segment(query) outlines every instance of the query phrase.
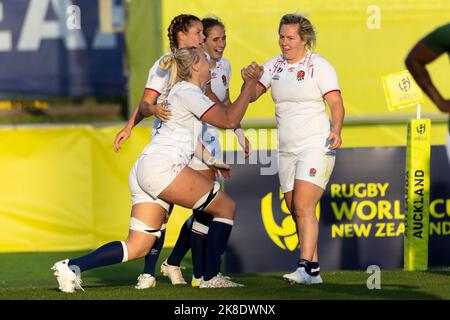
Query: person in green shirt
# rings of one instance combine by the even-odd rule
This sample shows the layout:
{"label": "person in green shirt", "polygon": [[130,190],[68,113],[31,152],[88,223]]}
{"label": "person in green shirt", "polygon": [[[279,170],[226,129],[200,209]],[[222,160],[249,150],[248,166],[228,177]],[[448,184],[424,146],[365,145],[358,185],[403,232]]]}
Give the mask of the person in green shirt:
{"label": "person in green shirt", "polygon": [[[405,62],[407,68],[417,83],[438,108],[442,112],[450,114],[450,99],[445,98],[434,85],[425,66],[433,61],[443,54],[447,53],[450,58],[450,23],[448,23],[439,27],[427,35],[417,43],[415,44],[406,57]],[[447,136],[447,141],[446,146],[448,158],[450,162],[450,131]],[[450,116],[449,118],[449,129],[450,127]]]}

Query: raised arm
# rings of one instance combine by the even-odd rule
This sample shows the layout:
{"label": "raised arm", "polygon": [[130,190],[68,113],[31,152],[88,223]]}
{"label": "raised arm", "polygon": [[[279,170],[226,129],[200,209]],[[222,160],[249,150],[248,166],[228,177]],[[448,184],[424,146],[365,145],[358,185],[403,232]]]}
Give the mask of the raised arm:
{"label": "raised arm", "polygon": [[239,96],[231,105],[227,107],[221,101],[214,101],[215,105],[204,114],[202,116],[201,120],[220,128],[231,129],[237,128],[245,113],[250,102],[251,96],[254,91],[257,81],[262,74],[262,68],[257,65],[253,67],[254,71],[248,71],[247,69],[243,69],[241,73],[244,83]]}
{"label": "raised arm", "polygon": [[253,102],[257,100],[260,96],[266,92],[266,88],[259,82],[258,82],[254,89],[253,94],[252,92],[251,101],[249,102]]}
{"label": "raised arm", "polygon": [[[266,88],[259,80],[256,85],[254,87],[251,93],[250,102],[254,102],[255,101],[263,94],[268,90]],[[245,71],[248,74],[250,74],[250,72],[256,72],[256,65],[252,63]]]}
{"label": "raised arm", "polygon": [[[250,156],[251,150],[251,144],[247,137],[246,137],[244,132],[239,123],[235,129],[234,130],[235,133],[238,139],[238,143],[242,148],[244,152],[244,158],[246,159]],[[206,95],[214,102],[220,102],[219,100],[212,91],[210,84],[208,89],[208,86],[205,95]],[[227,88],[225,99],[223,100],[223,104],[228,108],[232,103],[229,95],[229,91]]]}
{"label": "raised arm", "polygon": [[440,111],[448,113],[450,112],[450,100],[445,99],[434,85],[426,68],[427,64],[433,61],[441,55],[432,51],[425,42],[419,41],[410,51],[405,60],[405,64],[411,74],[417,83],[433,102],[437,106]]}

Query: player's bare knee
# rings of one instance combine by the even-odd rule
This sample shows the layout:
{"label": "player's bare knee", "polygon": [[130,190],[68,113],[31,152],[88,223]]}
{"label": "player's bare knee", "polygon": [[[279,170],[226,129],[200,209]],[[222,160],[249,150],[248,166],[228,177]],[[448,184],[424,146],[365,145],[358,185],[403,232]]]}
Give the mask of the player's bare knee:
{"label": "player's bare knee", "polygon": [[228,206],[229,215],[234,219],[236,212],[236,202],[230,198]]}
{"label": "player's bare knee", "polygon": [[135,253],[135,259],[141,258],[144,257],[150,252],[151,249],[152,248],[147,245],[140,245]]}
{"label": "player's bare knee", "polygon": [[225,208],[229,211],[234,213],[236,210],[236,203],[229,195],[224,192],[222,192],[222,196],[221,199],[223,203],[220,205]]}
{"label": "player's bare knee", "polygon": [[236,205],[235,201],[228,197],[221,197],[223,198],[217,200],[216,207],[217,209],[212,214],[216,217],[231,219],[234,219],[236,211]]}
{"label": "player's bare knee", "polygon": [[307,217],[308,213],[308,207],[301,204],[297,204],[293,206],[293,211],[294,215],[297,219],[301,219]]}
{"label": "player's bare knee", "polygon": [[315,204],[311,204],[310,202],[306,201],[294,201],[293,206],[293,210],[296,214],[297,215],[305,216],[308,215],[315,214],[315,208],[316,208]]}
{"label": "player's bare knee", "polygon": [[131,242],[127,242],[129,243],[126,243],[128,250],[128,259],[129,261],[143,257],[147,255],[150,249],[149,246],[143,243]]}

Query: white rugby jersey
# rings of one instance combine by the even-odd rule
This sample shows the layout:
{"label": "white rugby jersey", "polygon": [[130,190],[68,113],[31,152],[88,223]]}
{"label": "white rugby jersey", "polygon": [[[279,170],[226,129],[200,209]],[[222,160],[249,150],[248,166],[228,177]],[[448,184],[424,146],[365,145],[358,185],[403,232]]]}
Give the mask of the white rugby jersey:
{"label": "white rugby jersey", "polygon": [[333,91],[340,91],[336,72],[332,65],[322,56],[312,52],[308,52],[305,58],[295,64],[289,64],[281,54],[271,59],[264,64],[264,73],[259,82],[267,90],[271,87],[273,100],[275,104],[275,112],[278,128],[279,150],[283,152],[293,152],[301,150],[312,139],[328,136],[330,129],[330,122],[326,110],[324,96]]}
{"label": "white rugby jersey", "polygon": [[153,91],[159,94],[157,101],[157,103],[163,102],[167,96],[170,90],[169,82],[170,76],[170,69],[166,71],[162,71],[159,67],[160,61],[167,55],[173,53],[169,51],[158,59],[150,69],[145,89]]}
{"label": "white rugby jersey", "polygon": [[[172,54],[171,50],[158,59],[150,69],[146,85],[144,90],[150,90],[155,92],[159,95],[156,103],[162,103],[167,97],[171,89],[169,85],[170,75],[171,69],[166,71],[162,71],[159,67],[160,62],[167,54]],[[153,123],[153,127],[151,135],[152,137],[155,133],[155,128],[158,128],[161,124],[161,120],[155,118]]]}
{"label": "white rugby jersey", "polygon": [[[145,89],[153,91],[159,94],[157,99],[157,103],[162,103],[167,97],[170,91],[169,81],[170,77],[170,69],[166,71],[162,71],[159,67],[160,61],[168,54],[173,54],[169,51],[158,59],[150,69]],[[231,78],[231,67],[229,62],[225,58],[221,58],[216,63],[214,70],[211,71],[211,86],[212,90],[222,103],[225,100],[229,86],[229,82]],[[202,138],[208,150],[214,154],[215,145],[218,143],[219,133],[218,129],[210,125],[205,123],[202,133]],[[161,121],[157,118],[155,118],[152,131],[152,136],[154,136],[157,130],[161,125]],[[210,56],[206,53],[209,60]]]}
{"label": "white rugby jersey", "polygon": [[229,61],[224,58],[220,58],[216,63],[215,68],[211,72],[211,88],[213,92],[218,98],[219,100],[223,102],[227,96],[227,92],[229,88],[229,82],[231,78],[231,67]]}
{"label": "white rugby jersey", "polygon": [[172,88],[167,98],[167,107],[172,111],[172,116],[167,122],[163,122],[156,130],[150,142],[143,151],[143,154],[147,154],[156,148],[158,149],[163,146],[176,147],[187,161],[191,158],[195,149],[199,135],[202,129],[201,117],[216,104],[205,96],[200,88],[189,82],[182,81],[175,84]]}
{"label": "white rugby jersey", "polygon": [[[216,63],[215,68],[211,72],[211,86],[212,92],[216,95],[219,100],[223,102],[227,96],[227,92],[229,89],[229,82],[231,78],[231,67],[229,62],[224,58],[220,58]],[[219,140],[220,133],[218,129],[210,124],[204,123],[202,131],[202,139],[203,143],[208,150],[213,156],[217,156],[217,153],[221,151]],[[210,56],[207,54],[208,58]]]}

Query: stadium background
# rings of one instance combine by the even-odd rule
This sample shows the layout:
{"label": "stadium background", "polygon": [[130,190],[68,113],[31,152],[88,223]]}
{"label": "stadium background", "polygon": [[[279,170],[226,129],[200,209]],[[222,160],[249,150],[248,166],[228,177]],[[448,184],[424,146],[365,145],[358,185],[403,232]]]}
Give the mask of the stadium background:
{"label": "stadium background", "polygon": [[[450,3],[442,1],[244,1],[146,1],[133,0],[128,7],[128,26],[125,36],[129,70],[130,107],[132,111],[141,97],[149,68],[155,59],[168,50],[166,28],[173,16],[185,12],[203,16],[213,14],[219,16],[226,24],[228,41],[226,55],[234,68],[231,83],[231,98],[237,97],[241,83],[238,70],[253,60],[262,63],[279,52],[277,44],[277,29],[280,16],[287,12],[306,13],[319,31],[316,51],[328,58],[337,69],[345,103],[347,117],[343,134],[344,148],[404,146],[406,139],[406,119],[415,117],[415,109],[405,109],[392,113],[388,112],[381,81],[383,75],[404,69],[404,57],[414,43],[432,29],[447,22]],[[127,175],[136,157],[148,141],[149,130],[148,126],[139,126],[118,154],[113,153],[112,140],[123,124],[30,126],[25,125],[3,126],[1,130],[0,176],[3,182],[0,187],[0,252],[68,251],[94,248],[107,241],[124,238],[127,232],[130,206]],[[273,128],[273,104],[267,95],[250,107],[243,124],[247,128]],[[446,118],[438,114],[435,106],[426,98],[422,111],[433,120],[432,145],[444,145],[447,128]],[[448,57],[443,56],[429,66],[434,81],[444,94],[449,87],[448,68]],[[169,223],[166,247],[173,246],[179,228],[190,212],[178,207]],[[375,14],[367,11],[372,5],[381,8],[379,30],[369,23]],[[276,148],[276,140],[266,146],[252,140],[254,148]]]}

